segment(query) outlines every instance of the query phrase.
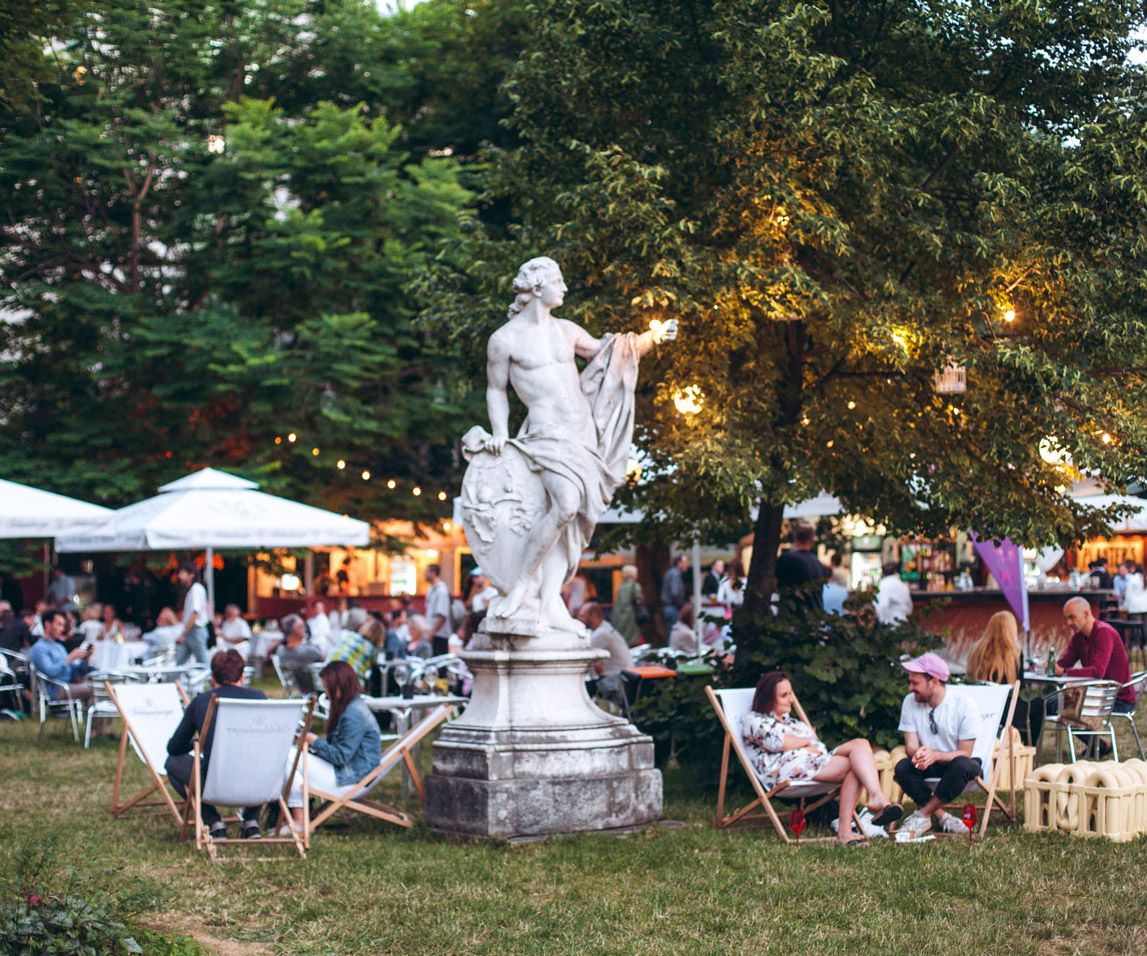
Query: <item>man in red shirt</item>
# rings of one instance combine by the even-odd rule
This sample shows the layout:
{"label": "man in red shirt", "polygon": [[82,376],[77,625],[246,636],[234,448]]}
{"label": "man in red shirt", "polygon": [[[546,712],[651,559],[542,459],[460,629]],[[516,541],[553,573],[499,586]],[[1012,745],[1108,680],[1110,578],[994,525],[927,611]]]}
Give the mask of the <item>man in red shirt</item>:
{"label": "man in red shirt", "polygon": [[[1056,664],[1056,675],[1108,680],[1127,685],[1131,675],[1126,651],[1119,635],[1113,627],[1105,622],[1096,620],[1087,601],[1081,597],[1073,597],[1064,604],[1064,616],[1074,633],[1065,651]],[[1136,693],[1131,686],[1124,686],[1120,692],[1114,707],[1115,712],[1129,713],[1135,710]]]}

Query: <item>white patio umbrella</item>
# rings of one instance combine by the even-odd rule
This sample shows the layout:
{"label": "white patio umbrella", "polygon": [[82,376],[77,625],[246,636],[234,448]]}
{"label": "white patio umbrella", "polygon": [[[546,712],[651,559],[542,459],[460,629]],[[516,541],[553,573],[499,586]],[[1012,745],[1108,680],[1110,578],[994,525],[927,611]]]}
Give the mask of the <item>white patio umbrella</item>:
{"label": "white patio umbrella", "polygon": [[108,520],[113,513],[110,509],[14,482],[0,479],[0,538],[44,538],[79,529],[99,526]]}
{"label": "white patio umbrella", "polygon": [[258,484],[211,468],[205,468],[161,487],[159,495],[112,512],[107,523],[91,531],[57,536],[56,545],[59,552],[93,552],[204,549],[206,553],[206,583],[209,603],[214,607],[213,555],[216,548],[238,549],[365,545],[370,541],[369,523],[258,491]]}
{"label": "white patio umbrella", "polygon": [[1137,510],[1112,523],[1112,533],[1140,532],[1147,531],[1147,499],[1126,495],[1078,495],[1073,497],[1079,502],[1091,508],[1100,509],[1118,505],[1128,506]]}

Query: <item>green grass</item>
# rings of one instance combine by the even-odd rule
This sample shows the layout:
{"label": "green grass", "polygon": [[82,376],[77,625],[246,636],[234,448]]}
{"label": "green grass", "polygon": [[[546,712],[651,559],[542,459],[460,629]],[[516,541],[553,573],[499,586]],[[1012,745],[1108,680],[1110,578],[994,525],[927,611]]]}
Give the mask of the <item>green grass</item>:
{"label": "green grass", "polygon": [[[64,859],[114,892],[156,881],[167,896],[144,920],[150,927],[196,937],[207,951],[231,954],[497,954],[874,954],[903,953],[1118,954],[1147,952],[1147,840],[1126,844],[1026,834],[1016,826],[994,826],[982,845],[949,838],[918,846],[875,845],[868,849],[783,845],[770,831],[717,831],[711,826],[716,780],[693,780],[675,767],[666,774],[666,818],[684,826],[657,826],[627,837],[578,836],[518,846],[455,843],[436,838],[420,826],[406,832],[356,815],[318,833],[307,861],[211,863],[181,842],[169,818],[111,818],[108,812],[116,745],[101,740],[84,752],[57,721],[39,738],[35,723],[0,724],[0,867],[9,875],[16,848],[29,841],[47,840]],[[144,784],[142,768],[132,756],[131,782]],[[390,798],[398,800],[397,780],[387,782]]]}

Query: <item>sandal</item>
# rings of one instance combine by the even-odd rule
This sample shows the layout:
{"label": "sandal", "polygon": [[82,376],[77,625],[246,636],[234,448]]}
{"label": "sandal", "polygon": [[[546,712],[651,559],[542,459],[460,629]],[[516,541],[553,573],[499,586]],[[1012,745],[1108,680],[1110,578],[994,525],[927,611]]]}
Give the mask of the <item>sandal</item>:
{"label": "sandal", "polygon": [[885,827],[899,820],[903,815],[903,809],[901,805],[897,804],[889,804],[877,814],[873,816],[870,822],[873,826]]}

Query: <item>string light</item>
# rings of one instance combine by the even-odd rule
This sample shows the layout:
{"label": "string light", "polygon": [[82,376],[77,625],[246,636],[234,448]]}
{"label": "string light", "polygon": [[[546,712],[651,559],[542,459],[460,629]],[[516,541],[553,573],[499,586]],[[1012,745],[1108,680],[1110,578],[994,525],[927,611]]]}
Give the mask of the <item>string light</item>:
{"label": "string light", "polygon": [[449,532],[452,530],[453,526],[451,521],[448,520],[443,523],[443,528],[445,532]]}
{"label": "string light", "polygon": [[314,447],[313,449],[312,447],[312,455],[316,457],[320,455],[320,450],[318,447]]}
{"label": "string light", "polygon": [[275,445],[280,445],[282,442],[282,437],[280,436],[276,436],[274,440]]}
{"label": "string light", "polygon": [[421,488],[417,486],[412,489],[412,494],[417,497],[421,496],[422,492]]}
{"label": "string light", "polygon": [[340,458],[337,462],[337,468],[340,470],[345,470],[346,466],[346,461]]}
{"label": "string light", "polygon": [[287,437],[288,443],[295,443],[297,439],[296,433],[290,432]]}
{"label": "string light", "polygon": [[691,385],[682,390],[676,391],[673,396],[673,402],[678,412],[684,415],[698,414],[702,409],[704,397],[700,387],[696,385]]}
{"label": "string light", "polygon": [[396,489],[396,482],[393,478],[387,481],[387,488],[391,490]]}
{"label": "string light", "polygon": [[856,408],[856,402],[854,401],[849,401],[847,405],[848,409],[852,410]]}
{"label": "string light", "polygon": [[1106,445],[1111,444],[1113,438],[1111,434],[1107,432],[1103,432],[1101,436],[1101,441]]}
{"label": "string light", "polygon": [[371,474],[369,470],[364,470],[361,474],[362,480],[369,481],[371,477]]}
{"label": "string light", "polygon": [[438,494],[438,500],[442,501],[446,501],[448,497],[446,491],[440,491]]}
{"label": "string light", "polygon": [[1014,308],[1009,308],[1004,311],[1003,316],[1004,321],[1008,323],[1014,322],[1016,318],[1016,313]]}

